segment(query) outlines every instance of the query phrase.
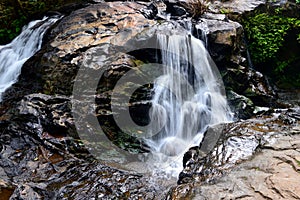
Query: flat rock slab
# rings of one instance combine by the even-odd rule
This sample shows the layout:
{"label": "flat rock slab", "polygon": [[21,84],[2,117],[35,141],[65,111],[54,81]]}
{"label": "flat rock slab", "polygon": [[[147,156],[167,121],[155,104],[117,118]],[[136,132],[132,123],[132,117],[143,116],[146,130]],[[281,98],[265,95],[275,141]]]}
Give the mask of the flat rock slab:
{"label": "flat rock slab", "polygon": [[263,147],[261,151],[256,153],[252,159],[241,164],[239,166],[224,177],[220,179],[214,184],[207,184],[195,186],[194,191],[194,199],[200,200],[205,199],[245,199],[300,199],[300,150],[300,144],[299,146],[300,137],[299,133],[294,135],[284,135],[280,136],[278,141],[271,145]]}

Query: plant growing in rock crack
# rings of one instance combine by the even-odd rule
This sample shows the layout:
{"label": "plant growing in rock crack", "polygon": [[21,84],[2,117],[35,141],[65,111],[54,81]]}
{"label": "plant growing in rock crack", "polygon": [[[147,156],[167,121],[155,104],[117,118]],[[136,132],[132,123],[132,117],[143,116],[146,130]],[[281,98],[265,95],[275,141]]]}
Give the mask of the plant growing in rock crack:
{"label": "plant growing in rock crack", "polygon": [[183,4],[182,4],[192,16],[193,18],[197,18],[204,14],[208,9],[210,2],[211,1],[205,0],[189,0],[189,1]]}

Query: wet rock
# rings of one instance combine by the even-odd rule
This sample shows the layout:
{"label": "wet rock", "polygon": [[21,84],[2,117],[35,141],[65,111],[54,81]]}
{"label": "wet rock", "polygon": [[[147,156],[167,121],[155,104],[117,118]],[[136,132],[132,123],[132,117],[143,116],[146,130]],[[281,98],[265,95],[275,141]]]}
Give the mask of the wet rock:
{"label": "wet rock", "polygon": [[243,95],[250,99],[255,105],[260,106],[274,106],[277,99],[277,93],[272,89],[267,80],[261,73],[254,70],[239,66],[239,68],[232,68],[228,69],[223,75],[223,79],[226,87],[231,89],[235,92],[239,94]]}
{"label": "wet rock", "polygon": [[70,99],[66,97],[62,96],[52,97],[48,95],[40,94],[30,94],[32,95],[25,96],[19,104],[17,108],[18,112],[15,117],[16,117],[24,123],[28,122],[37,124],[43,127],[43,131],[45,131],[49,134],[56,137],[61,136],[68,136],[76,138],[78,137],[76,132],[74,123],[71,111],[71,106]]}
{"label": "wet rock", "polygon": [[166,198],[166,200],[177,200],[190,199],[192,198],[194,194],[193,193],[193,189],[192,191],[193,185],[191,184],[185,184],[177,187],[173,187],[168,194]]}
{"label": "wet rock", "polygon": [[238,94],[231,90],[227,92],[227,99],[229,103],[231,110],[234,112],[234,116],[239,119],[247,119],[253,116],[254,114],[255,107],[252,101],[248,98],[244,96]]}
{"label": "wet rock", "polygon": [[[296,109],[288,111],[279,111],[280,115],[278,114],[261,116],[255,119],[251,119],[243,122],[239,122],[220,125],[209,128],[205,134],[203,140],[198,149],[195,147],[188,152],[185,157],[184,170],[180,173],[178,182],[179,184],[197,182],[205,182],[214,180],[217,177],[221,177],[235,165],[250,158],[254,154],[257,149],[267,148],[275,142],[278,137],[283,136],[288,133],[293,133],[295,128],[297,129],[299,122],[298,115],[296,114],[299,110]],[[292,126],[286,127],[282,116],[293,116],[294,120]],[[208,152],[204,157],[202,152]]]}
{"label": "wet rock", "polygon": [[173,16],[185,16],[187,15],[187,11],[186,10],[182,5],[181,3],[180,5],[180,1],[176,1],[168,0],[169,1],[165,1],[166,7],[166,12],[171,14]]}
{"label": "wet rock", "polygon": [[201,18],[201,20],[195,24],[195,29],[196,33],[194,34],[200,33],[204,33],[207,37],[206,41],[208,48],[209,52],[213,59],[216,63],[219,68],[223,68],[226,66],[230,66],[241,64],[247,60],[242,56],[245,49],[245,45],[242,38],[243,36],[243,30],[242,25],[236,22],[229,20],[223,15],[216,15],[208,14],[204,17],[208,18]]}
{"label": "wet rock", "polygon": [[146,18],[150,19],[154,19],[157,15],[158,14],[158,10],[157,6],[153,3],[150,4],[150,5],[145,8],[142,9],[142,12]]}
{"label": "wet rock", "polygon": [[35,93],[54,94],[71,95],[73,82],[82,63],[84,52],[90,48],[98,45],[111,43],[113,45],[119,45],[121,46],[138,33],[157,22],[147,19],[138,10],[147,9],[146,5],[136,3],[124,2],[110,2],[108,3],[102,3],[91,5],[86,8],[80,9],[73,12],[61,20],[51,31],[48,35],[47,41],[49,41],[39,52],[25,63],[23,67],[17,83],[5,93],[3,98],[6,102],[12,100],[12,98],[19,100],[26,94]]}
{"label": "wet rock", "polygon": [[272,139],[255,155],[253,159],[247,161],[240,164],[233,170],[225,176],[216,181],[214,184],[201,184],[201,186],[196,184],[190,192],[194,194],[194,199],[236,199],[240,198],[253,199],[299,199],[299,190],[297,186],[299,183],[300,178],[299,171],[299,144],[295,141],[299,141],[299,130],[298,133],[290,135],[282,134],[277,135]]}
{"label": "wet rock", "polygon": [[249,80],[249,85],[248,87],[242,94],[249,98],[253,101],[255,105],[262,106],[274,106],[277,99],[277,95],[268,82],[268,81],[264,75],[259,72],[253,70],[249,70],[248,74]]}
{"label": "wet rock", "polygon": [[[165,187],[158,187],[150,183],[150,178],[133,172],[129,172],[104,165],[94,159],[84,146],[82,142],[73,138],[68,135],[68,131],[63,129],[59,130],[57,126],[65,127],[73,125],[73,119],[67,115],[70,111],[68,106],[70,102],[67,97],[59,96],[54,97],[42,94],[32,94],[25,97],[18,105],[13,116],[7,121],[2,121],[0,125],[0,144],[1,148],[0,161],[0,173],[1,177],[0,184],[1,197],[11,197],[11,199],[63,199],[72,197],[74,199],[91,198],[104,198],[109,199],[117,197],[119,198],[134,199],[147,197],[147,199],[162,198],[157,194],[163,194]],[[111,154],[107,163],[120,162],[118,161],[110,161],[114,159]],[[101,151],[107,152],[108,148]]]}

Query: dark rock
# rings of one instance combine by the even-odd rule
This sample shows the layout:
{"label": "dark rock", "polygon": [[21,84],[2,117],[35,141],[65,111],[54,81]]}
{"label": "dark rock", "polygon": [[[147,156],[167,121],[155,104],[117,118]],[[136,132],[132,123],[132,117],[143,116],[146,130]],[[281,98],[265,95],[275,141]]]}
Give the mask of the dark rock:
{"label": "dark rock", "polygon": [[144,7],[141,11],[145,17],[149,19],[153,19],[157,16],[158,12],[158,9],[156,5],[152,3],[150,5],[145,8]]}
{"label": "dark rock", "polygon": [[74,138],[78,138],[73,119],[71,111],[71,103],[69,98],[61,96],[53,97],[47,95],[41,94],[30,94],[32,95],[25,96],[22,100],[17,108],[18,112],[15,117],[19,117],[19,120],[23,120],[22,124],[23,123],[29,122],[38,124],[43,127],[44,131],[53,136],[59,137],[60,136],[64,137],[69,136]]}
{"label": "dark rock", "polygon": [[239,23],[228,20],[222,16],[218,15],[209,15],[209,19],[201,18],[200,21],[195,24],[195,31],[194,35],[202,33],[199,37],[204,33],[207,38],[206,40],[209,52],[213,59],[216,63],[218,67],[222,69],[222,68],[230,66],[238,65],[244,63],[246,59],[244,57],[245,49],[245,45],[243,41],[243,28]]}
{"label": "dark rock", "polygon": [[227,99],[229,103],[231,109],[234,113],[234,116],[239,119],[247,119],[253,116],[255,107],[252,101],[248,98],[244,96],[237,94],[231,90],[227,92]]}
{"label": "dark rock", "polygon": [[[117,197],[119,198],[134,199],[142,197],[147,197],[148,199],[161,198],[158,194],[163,194],[164,187],[158,187],[149,183],[150,179],[136,173],[119,170],[101,164],[93,159],[90,154],[84,146],[82,142],[70,137],[73,132],[73,119],[70,115],[69,98],[61,96],[54,97],[42,94],[32,94],[24,97],[16,109],[10,110],[15,114],[7,121],[1,121],[0,126],[0,144],[1,148],[0,163],[0,172],[1,178],[0,185],[1,197],[10,197],[13,199],[26,199],[30,198],[39,199],[62,199],[66,196],[76,199],[89,198],[105,198],[109,199]],[[101,149],[105,152],[109,150]]]}
{"label": "dark rock", "polygon": [[249,83],[248,87],[242,94],[251,99],[255,105],[262,106],[274,106],[277,99],[277,95],[273,88],[270,85],[267,79],[264,75],[259,72],[253,70],[249,70],[248,75],[249,79]]}
{"label": "dark rock", "polygon": [[165,4],[167,5],[166,12],[169,13],[173,16],[183,16],[187,15],[187,13],[185,9],[186,8],[180,7],[182,6],[175,5],[171,3],[169,3],[169,2]]}
{"label": "dark rock", "polygon": [[225,84],[227,88],[231,89],[235,92],[239,94],[243,95],[251,100],[255,105],[260,106],[274,106],[277,98],[276,92],[272,89],[267,80],[262,74],[252,69],[249,69],[241,66],[236,69],[229,69],[224,73],[223,78]]}

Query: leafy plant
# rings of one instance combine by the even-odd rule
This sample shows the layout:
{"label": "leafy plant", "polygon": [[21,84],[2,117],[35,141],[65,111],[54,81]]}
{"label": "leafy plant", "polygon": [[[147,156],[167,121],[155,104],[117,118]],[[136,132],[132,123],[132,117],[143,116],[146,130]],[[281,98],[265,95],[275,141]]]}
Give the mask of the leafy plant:
{"label": "leafy plant", "polygon": [[254,62],[258,63],[265,62],[275,57],[278,51],[283,44],[284,40],[284,36],[294,27],[300,27],[300,20],[293,18],[282,17],[276,15],[272,16],[266,13],[262,13],[248,19],[243,22],[246,32],[248,39],[250,42],[249,48],[252,53],[252,58]]}
{"label": "leafy plant", "polygon": [[[300,42],[300,19],[290,17],[286,17],[281,14],[283,12],[279,9],[275,9],[274,13],[262,13],[248,18],[242,22],[244,26],[245,31],[249,44],[249,49],[253,63],[257,66],[260,66],[262,70],[266,72],[269,71],[271,75],[275,75],[278,80],[285,81],[292,77],[295,78],[295,76],[289,72],[294,70],[289,67],[294,64],[300,58],[293,52],[289,53],[289,56],[281,57],[279,56],[279,52],[288,51],[293,51],[289,49],[283,49],[287,35],[292,32],[294,34],[298,33],[297,39],[295,36],[295,42]],[[300,80],[294,80],[295,84],[298,85],[296,82]]]}
{"label": "leafy plant", "polygon": [[209,3],[211,1],[207,0],[190,0],[186,3],[182,5],[187,9],[187,10],[190,14],[191,13],[193,18],[197,18],[204,14],[208,9]]}
{"label": "leafy plant", "polygon": [[221,14],[228,14],[232,12],[233,11],[229,8],[221,8],[220,11]]}

